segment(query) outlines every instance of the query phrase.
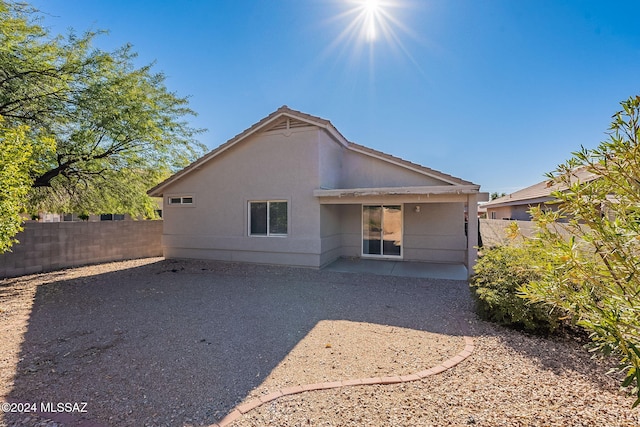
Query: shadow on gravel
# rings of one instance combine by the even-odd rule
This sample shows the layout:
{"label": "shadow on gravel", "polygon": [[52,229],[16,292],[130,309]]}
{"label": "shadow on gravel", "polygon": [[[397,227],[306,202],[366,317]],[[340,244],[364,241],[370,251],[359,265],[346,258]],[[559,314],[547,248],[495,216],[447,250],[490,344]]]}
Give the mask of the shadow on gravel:
{"label": "shadow on gravel", "polygon": [[[148,425],[208,425],[221,419],[254,388],[259,385],[300,340],[321,320],[345,320],[382,324],[453,335],[463,335],[473,313],[467,282],[325,272],[306,269],[212,262],[167,260],[132,269],[40,285],[37,290],[10,399],[16,402],[87,402],[87,414],[76,414],[75,418],[91,420],[103,425],[133,426]],[[12,416],[6,415],[6,422],[11,424]]]}
{"label": "shadow on gravel", "polygon": [[535,335],[479,320],[472,329],[471,335],[496,336],[504,344],[520,355],[536,362],[541,369],[548,370],[561,377],[563,373],[571,371],[580,374],[590,382],[603,390],[617,390],[623,378],[621,374],[609,373],[618,366],[618,362],[614,356],[605,357],[600,353],[591,353],[587,338],[574,335],[566,334],[546,337]]}

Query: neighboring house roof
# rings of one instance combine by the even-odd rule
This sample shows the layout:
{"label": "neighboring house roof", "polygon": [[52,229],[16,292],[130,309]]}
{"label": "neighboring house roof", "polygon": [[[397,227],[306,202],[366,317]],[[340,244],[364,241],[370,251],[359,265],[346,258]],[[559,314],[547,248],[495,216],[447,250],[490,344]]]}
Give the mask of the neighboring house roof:
{"label": "neighboring house roof", "polygon": [[160,197],[166,187],[202,166],[225,151],[259,131],[266,131],[280,129],[288,129],[311,125],[324,129],[336,142],[349,150],[382,160],[442,181],[448,184],[456,186],[476,186],[473,183],[409,161],[348,141],[328,120],[291,109],[285,105],[226,142],[173,175],[148,191],[148,195]]}
{"label": "neighboring house roof", "polygon": [[[555,191],[564,191],[569,187],[563,183],[558,183],[551,180],[545,180],[523,189],[502,197],[493,200],[482,205],[485,208],[494,208],[508,206],[537,204],[547,202],[554,199],[551,193]],[[589,171],[585,168],[578,168],[572,171],[571,179],[571,183],[580,182],[586,182],[597,178],[597,175]]]}

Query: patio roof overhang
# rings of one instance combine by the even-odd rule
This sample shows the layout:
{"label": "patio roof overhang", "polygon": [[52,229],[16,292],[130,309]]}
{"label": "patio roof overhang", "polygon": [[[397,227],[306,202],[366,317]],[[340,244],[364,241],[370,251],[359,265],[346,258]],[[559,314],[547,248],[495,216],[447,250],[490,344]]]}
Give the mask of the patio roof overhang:
{"label": "patio roof overhang", "polygon": [[321,204],[343,204],[364,203],[382,200],[409,203],[446,202],[458,201],[462,202],[466,202],[469,195],[479,195],[479,185],[447,185],[445,186],[416,186],[394,187],[358,188],[332,189],[320,189],[314,190],[313,195],[319,198]]}

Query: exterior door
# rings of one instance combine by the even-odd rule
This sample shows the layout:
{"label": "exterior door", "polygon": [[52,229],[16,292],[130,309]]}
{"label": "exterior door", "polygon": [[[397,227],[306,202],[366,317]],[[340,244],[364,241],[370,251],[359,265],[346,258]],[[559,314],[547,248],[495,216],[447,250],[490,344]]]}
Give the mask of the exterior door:
{"label": "exterior door", "polygon": [[402,205],[363,205],[362,220],[363,249],[362,252],[363,256],[398,257],[402,256]]}

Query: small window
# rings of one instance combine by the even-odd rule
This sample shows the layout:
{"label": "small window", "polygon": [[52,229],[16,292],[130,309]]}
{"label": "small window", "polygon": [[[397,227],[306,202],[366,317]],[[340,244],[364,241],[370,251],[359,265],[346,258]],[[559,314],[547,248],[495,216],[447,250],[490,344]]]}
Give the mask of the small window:
{"label": "small window", "polygon": [[63,216],[62,221],[67,222],[74,222],[79,221],[88,220],[89,216],[87,215],[78,214],[72,213],[64,213]]}
{"label": "small window", "polygon": [[252,236],[286,236],[288,233],[288,201],[256,201],[254,202],[249,202],[249,234]]}
{"label": "small window", "polygon": [[171,205],[192,205],[194,204],[194,200],[193,196],[172,196],[168,198],[168,204]]}
{"label": "small window", "polygon": [[100,216],[100,220],[103,221],[122,221],[126,218],[124,214],[101,214]]}

